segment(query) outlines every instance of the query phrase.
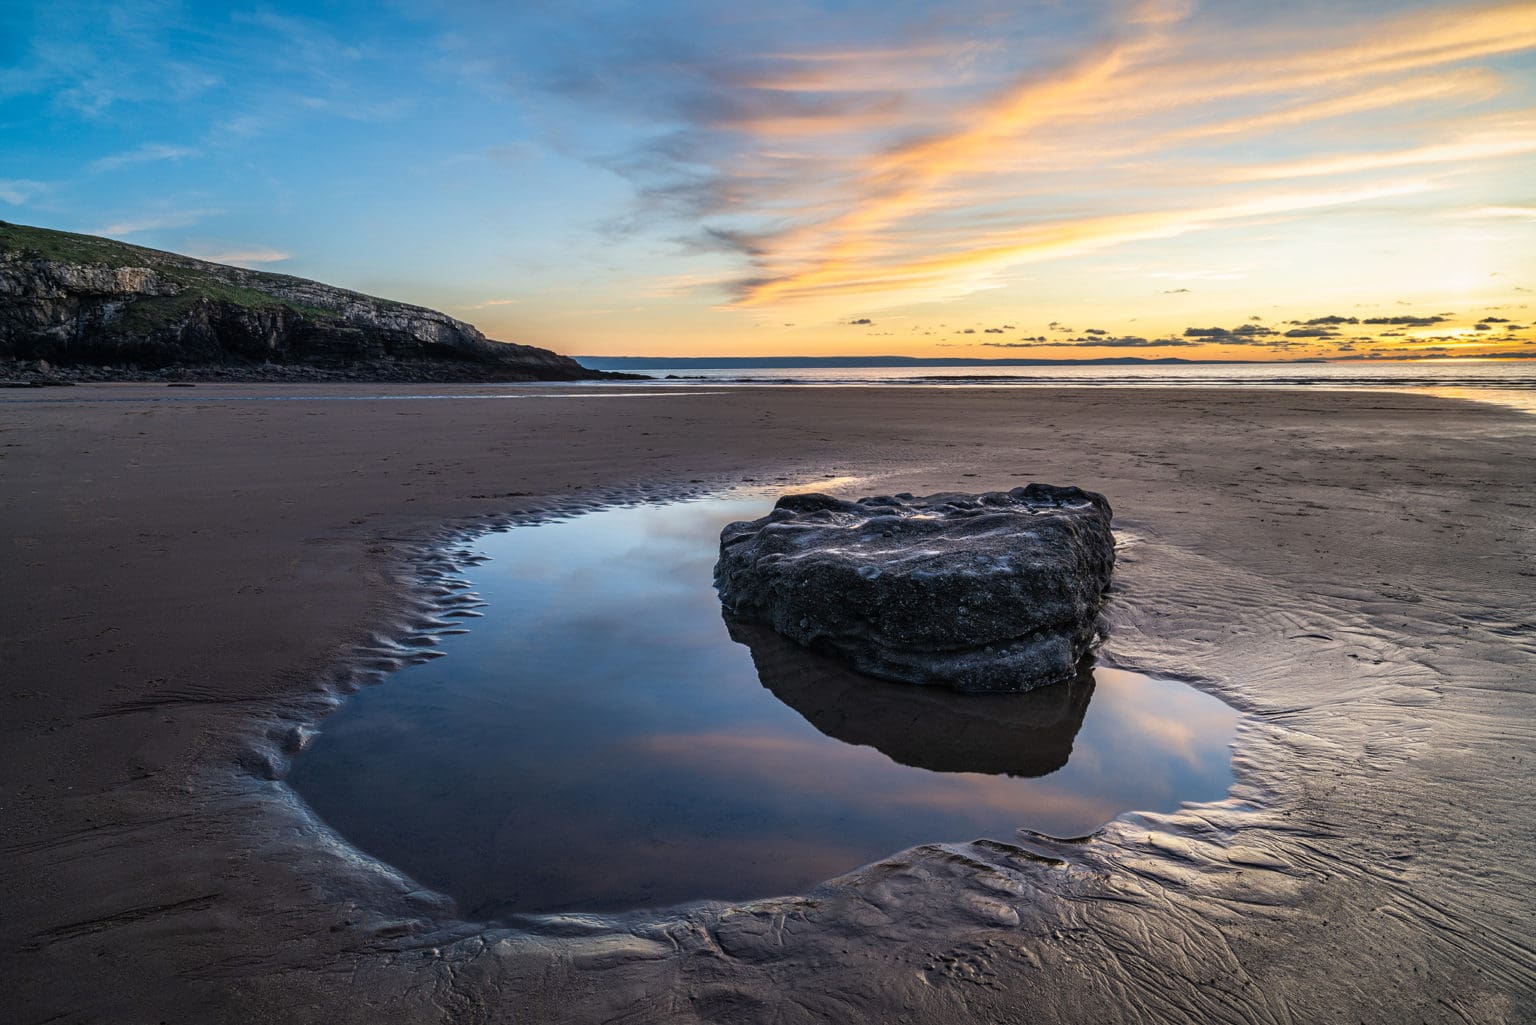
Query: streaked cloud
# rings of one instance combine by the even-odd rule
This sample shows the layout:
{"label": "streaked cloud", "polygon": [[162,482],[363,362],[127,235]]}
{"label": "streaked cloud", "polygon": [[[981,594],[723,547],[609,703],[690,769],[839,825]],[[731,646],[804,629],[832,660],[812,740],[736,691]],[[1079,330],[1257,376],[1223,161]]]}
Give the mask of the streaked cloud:
{"label": "streaked cloud", "polygon": [[839,93],[902,92],[916,88],[949,87],[967,80],[975,57],[997,47],[995,42],[965,40],[949,44],[933,44],[881,49],[767,53],[763,59],[771,69],[739,83],[749,89],[797,93]]}
{"label": "streaked cloud", "polygon": [[[692,50],[668,68],[672,86],[650,95],[651,112],[675,125],[627,163],[653,213],[680,212],[712,229],[712,245],[730,247],[747,272],[716,276],[729,306],[756,306],[863,297],[884,305],[956,298],[998,286],[1019,266],[1262,220],[1281,222],[1450,190],[1455,175],[1536,153],[1536,116],[1507,106],[1512,86],[1488,61],[1536,48],[1536,5],[1447,6],[1404,13],[1345,11],[1324,33],[1272,12],[1175,4],[1123,3],[1084,9],[1100,21],[1050,49],[1018,47],[1020,26],[1039,13],[986,11],[996,35],[946,24],[920,43],[871,35],[866,45],[732,52],[713,58]],[[669,58],[664,53],[620,62],[612,75]]]}
{"label": "streaked cloud", "polygon": [[1230,172],[1226,180],[1237,181],[1342,175],[1432,164],[1451,164],[1464,165],[1487,160],[1536,152],[1536,121],[1523,119],[1490,132],[1473,134],[1456,141],[1381,153],[1360,153],[1272,164]]}
{"label": "streaked cloud", "polygon": [[1245,279],[1248,275],[1242,272],[1232,271],[1194,270],[1195,271],[1155,272],[1148,275],[1152,278],[1174,281],[1224,281]]}
{"label": "streaked cloud", "polygon": [[187,254],[195,258],[215,263],[243,266],[259,265],[285,261],[291,258],[291,253],[262,247],[221,250],[201,251],[193,250]]}
{"label": "streaked cloud", "polygon": [[0,179],[0,201],[13,205],[25,205],[47,192],[49,188],[48,183],[26,179]]}
{"label": "streaked cloud", "polygon": [[[1227,0],[1222,3],[796,0],[769,9],[712,2],[398,5],[368,10],[278,0],[245,10],[125,0],[106,19],[81,0],[18,7],[11,58],[0,62],[0,121],[7,125],[0,208],[8,217],[123,237],[255,266],[291,251],[293,272],[507,321],[528,341],[588,353],[844,352],[854,344],[908,355],[951,354],[1133,355],[1330,357],[1411,349],[1435,355],[1516,351],[1528,333],[1471,327],[1477,317],[1528,300],[1536,283],[1536,80],[1536,3]],[[1240,334],[1232,327],[1257,310],[1273,325],[1314,312],[1356,313],[1363,322],[1325,338]],[[1466,338],[1419,340],[1386,335],[1428,329],[1364,321],[1366,315],[1454,313],[1436,332],[1466,329]],[[1182,335],[1184,326],[1225,325],[1222,335]],[[1105,333],[1045,328],[1047,317]]]}
{"label": "streaked cloud", "polygon": [[90,170],[97,172],[106,172],[133,165],[164,161],[177,161],[198,155],[198,150],[187,146],[156,143],[147,143],[133,149],[99,158],[89,164]]}
{"label": "streaked cloud", "polygon": [[1522,221],[1536,221],[1536,206],[1486,206],[1464,211],[1465,215],[1470,217],[1488,219]]}
{"label": "streaked cloud", "polygon": [[860,295],[883,297],[886,302],[909,302],[915,299],[938,299],[973,292],[991,285],[996,274],[1019,265],[1088,254],[1132,242],[1169,238],[1227,223],[1413,195],[1434,187],[1425,181],[1407,179],[1364,188],[1257,194],[1229,204],[1103,217],[1089,217],[1027,225],[1016,230],[978,233],[960,246],[952,242],[935,244],[941,255],[921,256],[901,263],[890,259],[912,249],[908,245],[884,253],[865,252],[865,259],[854,260],[844,256],[748,283],[739,300],[742,305]]}
{"label": "streaked cloud", "polygon": [[[829,218],[811,217],[795,229],[758,240],[762,252],[752,257],[759,273],[740,283],[737,301],[747,305],[862,293],[903,302],[918,288],[935,298],[968,293],[986,282],[975,273],[1198,230],[1239,218],[1361,203],[1431,189],[1431,183],[1386,181],[1350,191],[1249,197],[1231,204],[1038,222],[1040,205],[1017,204],[1011,197],[1043,185],[1058,205],[1081,205],[1102,181],[1094,206],[1124,204],[1111,190],[1122,176],[1100,170],[1103,154],[1085,135],[1108,138],[1112,151],[1166,126],[1170,115],[1199,116],[1235,95],[1293,95],[1299,86],[1324,84],[1343,93],[1278,112],[1265,111],[1167,135],[1176,145],[1202,135],[1255,140],[1281,126],[1357,112],[1417,104],[1473,86],[1486,91],[1487,78],[1381,84],[1376,75],[1403,74],[1536,43],[1536,9],[1498,9],[1458,20],[1402,19],[1386,27],[1370,26],[1369,39],[1317,51],[1310,47],[1258,61],[1187,61],[1201,34],[1197,23],[1176,34],[1166,19],[1154,22],[1143,35],[1098,45],[1041,78],[1031,77],[975,106],[952,112],[956,128],[901,147],[861,155],[841,213]],[[1199,185],[1380,172],[1432,164],[1458,165],[1532,152],[1536,144],[1530,121],[1519,120],[1443,142],[1277,161],[1226,172],[1203,169],[1201,155],[1158,150],[1158,178],[1182,177],[1193,171]],[[940,215],[963,215],[989,207],[1010,208],[1022,225],[1010,232],[975,228],[957,236]],[[1079,178],[1069,187],[1052,184],[1047,176],[1065,171]],[[945,252],[943,256],[902,259],[903,254]],[[1141,132],[1130,119],[1152,118]]]}
{"label": "streaked cloud", "polygon": [[454,308],[466,311],[477,311],[491,308],[517,304],[520,301],[516,299],[490,299],[478,303],[467,305],[460,305]]}
{"label": "streaked cloud", "polygon": [[160,230],[192,226],[220,213],[217,209],[198,209],[168,210],[150,212],[107,224],[91,233],[115,237]]}

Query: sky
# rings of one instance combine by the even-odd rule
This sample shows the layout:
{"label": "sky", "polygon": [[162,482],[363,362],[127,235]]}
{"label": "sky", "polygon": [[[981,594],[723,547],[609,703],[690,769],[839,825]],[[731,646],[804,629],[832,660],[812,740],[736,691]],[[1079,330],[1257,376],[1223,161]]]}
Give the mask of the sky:
{"label": "sky", "polygon": [[1536,3],[1213,0],[786,0],[764,5],[694,0],[203,4],[158,0],[0,2],[0,218],[293,274],[444,310],[496,337],[586,355],[881,355],[1084,358],[1131,355],[1234,359],[1536,357]]}

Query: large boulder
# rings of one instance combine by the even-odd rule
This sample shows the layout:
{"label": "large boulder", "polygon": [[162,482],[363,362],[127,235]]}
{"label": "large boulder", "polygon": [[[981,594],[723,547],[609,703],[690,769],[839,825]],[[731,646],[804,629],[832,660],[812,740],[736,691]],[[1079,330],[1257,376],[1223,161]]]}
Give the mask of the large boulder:
{"label": "large boulder", "polygon": [[1023,691],[1071,679],[1095,638],[1098,609],[1115,561],[1110,506],[1103,496],[1077,488],[1032,484],[1005,493],[880,496],[850,502],[817,493],[783,496],[766,518],[729,524],[723,531],[714,581],[728,616],[765,624],[803,646],[841,657],[862,673],[902,682],[940,685],[967,692]]}

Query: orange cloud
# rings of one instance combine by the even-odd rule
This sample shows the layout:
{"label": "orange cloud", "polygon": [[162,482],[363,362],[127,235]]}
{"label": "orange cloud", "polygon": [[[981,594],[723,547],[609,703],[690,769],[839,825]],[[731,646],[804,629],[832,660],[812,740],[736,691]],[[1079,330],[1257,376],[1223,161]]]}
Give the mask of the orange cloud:
{"label": "orange cloud", "polygon": [[1014,265],[1083,254],[1130,242],[1172,237],[1227,222],[1352,204],[1419,193],[1433,187],[1422,181],[1406,181],[1359,189],[1268,195],[1216,206],[1063,221],[1025,227],[1005,234],[975,239],[976,244],[948,255],[892,264],[861,264],[850,261],[830,261],[819,267],[758,285],[739,305],[748,306],[783,300],[799,300],[835,296],[890,294],[907,302],[919,291],[943,284],[952,292],[973,290],[988,274]]}
{"label": "orange cloud", "polygon": [[[1505,84],[1490,68],[1452,66],[1536,48],[1536,3],[1415,14],[1335,27],[1335,44],[1315,46],[1315,33],[1257,32],[1239,45],[1180,4],[1142,4],[1122,34],[1089,46],[1056,69],[1031,72],[982,98],[948,108],[924,86],[956,81],[935,69],[954,49],[779,56],[789,67],[753,79],[753,88],[786,91],[861,89],[867,100],[818,113],[745,116],[724,125],[747,141],[746,151],[722,163],[724,178],[745,183],[729,213],[775,221],[775,230],[756,232],[743,249],[754,270],[737,288],[735,305],[750,306],[858,295],[901,301],[959,295],[983,286],[1010,266],[1186,233],[1250,217],[1283,215],[1428,191],[1435,183],[1379,178],[1354,188],[1229,194],[1230,190],[1290,178],[1372,174],[1441,163],[1464,167],[1536,152],[1536,134],[1529,119],[1462,115],[1467,106],[1496,100]],[[1260,143],[1270,159],[1234,169],[1230,147]],[[903,123],[919,126],[916,136],[892,144],[889,132]],[[1359,128],[1330,135],[1317,129],[1327,121]],[[904,64],[910,72],[904,84],[885,73]]]}

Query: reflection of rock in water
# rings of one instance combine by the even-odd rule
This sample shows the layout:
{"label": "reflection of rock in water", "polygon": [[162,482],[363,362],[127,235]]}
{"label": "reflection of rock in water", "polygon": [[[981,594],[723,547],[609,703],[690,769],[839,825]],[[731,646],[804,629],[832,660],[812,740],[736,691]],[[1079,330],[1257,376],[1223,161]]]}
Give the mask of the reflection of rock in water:
{"label": "reflection of rock in water", "polygon": [[859,674],[838,661],[802,647],[765,626],[726,619],[732,639],[748,647],[763,685],[827,736],[850,744],[874,747],[898,763],[934,771],[967,772],[1033,777],[1055,772],[1067,763],[1094,689],[1090,660],[1086,660],[1075,679],[1023,693],[970,696],[942,689],[887,682]]}

